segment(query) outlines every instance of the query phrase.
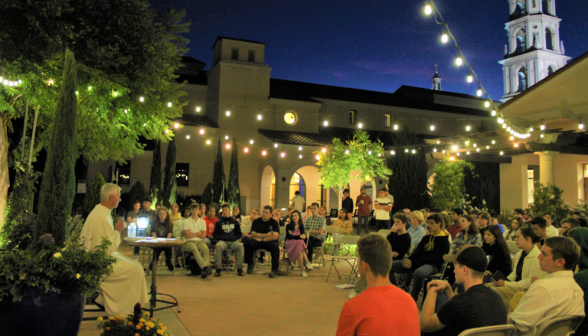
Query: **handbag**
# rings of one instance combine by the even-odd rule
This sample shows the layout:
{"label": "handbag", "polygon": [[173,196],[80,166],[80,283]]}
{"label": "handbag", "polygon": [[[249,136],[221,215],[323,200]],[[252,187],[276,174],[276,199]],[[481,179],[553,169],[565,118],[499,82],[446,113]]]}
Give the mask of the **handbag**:
{"label": "handbag", "polygon": [[282,275],[285,276],[289,275],[290,269],[290,260],[287,258],[285,258],[279,261],[278,270],[278,275]]}

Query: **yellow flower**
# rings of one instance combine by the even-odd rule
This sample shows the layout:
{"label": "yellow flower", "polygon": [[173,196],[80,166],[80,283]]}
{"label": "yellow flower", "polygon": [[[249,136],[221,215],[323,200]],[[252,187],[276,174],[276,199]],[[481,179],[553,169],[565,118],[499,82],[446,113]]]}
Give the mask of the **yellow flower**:
{"label": "yellow flower", "polygon": [[161,329],[157,331],[158,334],[163,335],[164,335],[165,331]]}
{"label": "yellow flower", "polygon": [[163,323],[160,323],[158,324],[159,328],[163,328],[163,326],[164,328]]}
{"label": "yellow flower", "polygon": [[151,329],[148,327],[146,327],[147,332],[149,330]]}
{"label": "yellow flower", "polygon": [[103,316],[102,318],[101,316],[97,318],[98,323],[99,322],[102,322],[103,320]]}
{"label": "yellow flower", "polygon": [[145,312],[143,315],[146,317],[149,317],[150,315],[150,313],[149,312]]}
{"label": "yellow flower", "polygon": [[80,274],[76,274],[76,279],[80,279],[81,275]]}
{"label": "yellow flower", "polygon": [[55,258],[58,258],[62,256],[61,253],[56,253],[52,256]]}
{"label": "yellow flower", "polygon": [[118,315],[115,316],[115,317],[120,320],[122,320],[123,316],[120,314]]}
{"label": "yellow flower", "polygon": [[145,319],[141,318],[140,321],[141,323],[145,323],[147,321]]}
{"label": "yellow flower", "polygon": [[155,324],[151,322],[146,322],[145,325],[150,328],[154,328],[155,326]]}

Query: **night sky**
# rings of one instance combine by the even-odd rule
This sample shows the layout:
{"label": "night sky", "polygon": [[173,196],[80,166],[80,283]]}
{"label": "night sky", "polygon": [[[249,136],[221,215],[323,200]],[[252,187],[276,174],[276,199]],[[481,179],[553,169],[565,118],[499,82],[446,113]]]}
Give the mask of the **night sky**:
{"label": "night sky", "polygon": [[[360,1],[334,0],[205,0],[191,1],[169,0],[152,0],[154,8],[164,8],[168,5],[187,10],[187,19],[191,21],[190,31],[186,36],[190,41],[188,55],[206,63],[208,71],[212,63],[212,46],[217,36],[224,36],[266,42],[265,62],[272,67],[271,77],[276,78],[388,92],[393,92],[402,85],[431,88],[430,79],[434,73],[434,64],[438,63],[444,90],[475,95],[477,85],[466,83],[467,67],[455,67],[456,49],[452,43],[442,44],[439,38],[444,28],[436,24],[432,16],[425,16],[423,12],[424,1],[416,0]],[[503,93],[501,64],[496,63],[502,59],[507,36],[503,26],[508,20],[508,4],[506,0],[436,0],[437,5],[468,60],[493,99],[499,100]],[[560,33],[567,55],[575,58],[588,51],[588,26],[585,17],[588,12],[588,0],[558,0],[556,4],[557,16],[562,18]]]}

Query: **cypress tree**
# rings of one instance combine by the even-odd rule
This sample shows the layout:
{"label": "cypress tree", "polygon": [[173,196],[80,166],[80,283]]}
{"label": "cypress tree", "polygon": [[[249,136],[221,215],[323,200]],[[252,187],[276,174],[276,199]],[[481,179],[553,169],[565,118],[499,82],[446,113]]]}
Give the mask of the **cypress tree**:
{"label": "cypress tree", "polygon": [[225,185],[226,178],[224,172],[224,167],[222,153],[221,142],[219,138],[218,142],[216,159],[214,165],[214,170],[212,186],[212,201],[220,204],[224,201]]}
{"label": "cypress tree", "polygon": [[236,205],[240,208],[240,192],[239,181],[238,158],[238,150],[236,140],[234,137],[233,142],[233,147],[232,151],[230,169],[228,182],[227,195],[227,202],[232,206]]}
{"label": "cypress tree", "polygon": [[132,187],[129,192],[129,201],[131,206],[137,201],[142,202],[144,198],[148,195],[147,191],[144,185],[141,181],[137,181]]}
{"label": "cypress tree", "polygon": [[74,54],[66,48],[63,75],[63,84],[59,92],[50,140],[47,149],[48,154],[42,182],[40,194],[38,215],[34,231],[33,243],[37,243],[40,236],[51,233],[57,245],[63,244],[65,239],[65,225],[71,214],[71,209],[75,194],[75,162],[77,158],[77,98],[75,93],[76,89],[77,66]]}
{"label": "cypress tree", "polygon": [[[388,187],[390,192],[395,198],[393,212],[406,208],[411,209],[420,209],[428,206],[430,201],[427,176],[429,167],[426,160],[426,155],[423,150],[419,150],[414,154],[405,152],[404,150],[398,149],[395,155],[390,157],[387,162],[388,167],[395,173],[389,176]],[[394,146],[413,146],[417,147],[422,143],[416,134],[406,128],[401,132],[395,133],[393,139]]]}
{"label": "cypress tree", "polygon": [[201,199],[201,203],[207,205],[207,206],[212,203],[212,197],[213,199],[212,190],[212,183],[209,182],[205,188],[202,194]]}
{"label": "cypress tree", "polygon": [[162,183],[161,178],[161,146],[160,141],[154,139],[155,143],[155,147],[153,151],[152,168],[151,167],[150,183],[149,194],[153,201],[151,206],[155,207],[161,199],[160,195],[161,193],[161,187]]}
{"label": "cypress tree", "polygon": [[94,178],[91,182],[85,195],[82,207],[82,215],[85,219],[98,203],[102,200],[100,198],[100,193],[102,186],[106,183],[104,179],[100,173],[97,173]]}
{"label": "cypress tree", "polygon": [[170,208],[171,204],[175,203],[176,199],[177,182],[176,177],[176,155],[175,136],[169,143],[166,155],[166,165],[164,174],[163,195],[163,206]]}

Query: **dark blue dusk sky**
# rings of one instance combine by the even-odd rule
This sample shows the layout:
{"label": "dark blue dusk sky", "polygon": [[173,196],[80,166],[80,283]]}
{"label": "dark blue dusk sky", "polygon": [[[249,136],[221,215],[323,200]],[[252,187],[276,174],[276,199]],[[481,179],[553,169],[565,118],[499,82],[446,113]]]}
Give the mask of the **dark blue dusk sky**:
{"label": "dark blue dusk sky", "polygon": [[[432,16],[424,16],[423,11],[424,0],[359,1],[339,0],[203,0],[191,1],[169,0],[153,0],[154,7],[163,8],[168,5],[187,10],[187,17],[192,23],[187,36],[190,40],[188,55],[206,63],[208,70],[212,63],[212,46],[217,36],[224,36],[266,42],[265,62],[272,67],[271,78],[276,78],[388,92],[393,92],[402,85],[431,88],[430,79],[434,73],[434,64],[438,63],[444,90],[475,95],[477,84],[466,84],[467,68],[454,66],[456,49],[451,42],[444,45],[440,40],[442,26],[436,24]],[[504,26],[508,19],[508,4],[506,0],[436,0],[437,5],[468,60],[493,99],[500,100],[503,92],[501,64],[496,63],[502,59],[507,36]],[[588,11],[588,0],[556,0],[557,17],[562,18],[560,33],[567,55],[575,58],[588,51],[588,25],[585,18]]]}

